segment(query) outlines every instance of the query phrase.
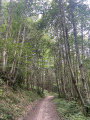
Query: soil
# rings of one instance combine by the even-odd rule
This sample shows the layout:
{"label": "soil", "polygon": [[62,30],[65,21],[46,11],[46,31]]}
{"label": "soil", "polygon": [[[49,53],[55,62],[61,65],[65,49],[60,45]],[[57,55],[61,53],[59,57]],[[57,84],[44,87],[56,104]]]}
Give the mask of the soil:
{"label": "soil", "polygon": [[62,120],[59,116],[57,110],[56,112],[56,107],[52,100],[53,100],[54,97],[52,96],[48,96],[46,97],[37,104],[32,110],[33,111],[29,111],[31,112],[27,115],[28,116],[22,119],[24,120]]}

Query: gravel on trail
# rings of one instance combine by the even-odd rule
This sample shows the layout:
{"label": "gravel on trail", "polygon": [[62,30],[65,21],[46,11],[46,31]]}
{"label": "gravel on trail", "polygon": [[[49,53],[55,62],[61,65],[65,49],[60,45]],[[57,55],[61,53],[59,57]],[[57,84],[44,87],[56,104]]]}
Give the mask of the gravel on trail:
{"label": "gravel on trail", "polygon": [[46,96],[45,98],[38,103],[35,107],[36,108],[31,109],[33,110],[31,111],[30,112],[27,116],[28,117],[26,117],[22,120],[63,120],[61,119],[60,118],[58,112],[56,111],[56,107],[53,101],[52,101],[54,97],[52,96]]}

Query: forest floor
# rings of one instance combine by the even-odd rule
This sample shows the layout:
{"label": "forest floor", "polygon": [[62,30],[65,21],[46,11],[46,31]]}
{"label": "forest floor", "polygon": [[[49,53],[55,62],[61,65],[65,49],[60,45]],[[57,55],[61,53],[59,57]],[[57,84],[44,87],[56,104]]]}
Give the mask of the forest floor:
{"label": "forest floor", "polygon": [[82,107],[76,102],[78,101],[72,100],[69,101],[69,100],[62,99],[64,98],[59,98],[57,95],[54,99],[54,101],[56,105],[57,110],[60,116],[61,117],[65,119],[63,120],[90,120],[90,117],[88,117],[84,116],[82,109]]}
{"label": "forest floor", "polygon": [[[83,115],[82,108],[77,102],[78,101],[72,100],[73,101],[66,100],[62,98],[59,98],[57,94],[55,93],[49,93],[46,91],[44,91],[44,95],[38,95],[36,89],[32,90],[34,91],[29,91],[25,88],[20,88],[14,89],[11,87],[4,85],[6,84],[2,82],[2,86],[0,86],[0,120],[90,120],[90,117],[86,117]],[[54,96],[56,97],[53,97]]]}
{"label": "forest floor", "polygon": [[52,101],[54,97],[52,96],[47,96],[39,102],[32,110],[33,111],[29,111],[31,112],[27,115],[28,116],[22,119],[23,120],[64,120],[60,118],[58,113],[56,109],[56,107],[53,101]]}
{"label": "forest floor", "polygon": [[11,87],[5,85],[5,83],[3,83],[1,87],[0,85],[0,120],[19,120],[17,119],[23,116],[27,116],[28,112],[29,111],[35,106],[37,105],[41,98],[42,100],[43,96],[42,98],[41,95],[38,95],[36,90],[31,91],[30,89],[30,91],[25,88],[21,89],[23,88],[18,88],[15,90]]}

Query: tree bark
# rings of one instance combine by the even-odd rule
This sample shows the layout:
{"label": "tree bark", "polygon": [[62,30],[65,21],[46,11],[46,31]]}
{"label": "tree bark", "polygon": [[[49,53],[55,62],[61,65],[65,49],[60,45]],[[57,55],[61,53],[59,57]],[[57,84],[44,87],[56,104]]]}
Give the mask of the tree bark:
{"label": "tree bark", "polygon": [[[7,42],[7,40],[10,30],[10,25],[12,18],[12,2],[14,1],[10,0],[9,7],[8,18],[7,23],[6,34],[5,38],[6,37],[5,39],[7,39],[4,41]],[[2,60],[3,64],[3,68],[2,69],[4,73],[6,70],[6,61],[7,63],[6,55],[6,42],[4,48],[3,53],[3,62]]]}
{"label": "tree bark", "polygon": [[84,73],[83,68],[83,64],[81,63],[79,49],[78,42],[77,33],[75,21],[74,16],[73,9],[72,5],[73,6],[72,0],[69,0],[69,2],[71,10],[71,14],[73,27],[74,34],[75,40],[76,53],[79,65],[80,72],[83,85],[84,89],[84,95],[87,101],[89,101],[89,97],[87,85]]}
{"label": "tree bark", "polygon": [[[0,0],[0,20],[1,20],[1,5],[2,1]],[[1,25],[1,21],[0,21],[0,25]]]}
{"label": "tree bark", "polygon": [[68,43],[67,45],[68,41],[67,43],[68,39],[66,38],[65,31],[66,25],[65,20],[62,19],[65,19],[64,10],[63,8],[62,10],[63,4],[62,0],[59,0],[59,5],[61,17],[61,22],[63,30],[63,36],[65,43],[66,56],[68,63],[69,67],[72,80],[72,82],[74,86],[78,96],[80,100],[83,107],[84,108],[85,108],[85,104],[83,99],[76,84],[76,80],[74,75],[72,67],[68,53]]}

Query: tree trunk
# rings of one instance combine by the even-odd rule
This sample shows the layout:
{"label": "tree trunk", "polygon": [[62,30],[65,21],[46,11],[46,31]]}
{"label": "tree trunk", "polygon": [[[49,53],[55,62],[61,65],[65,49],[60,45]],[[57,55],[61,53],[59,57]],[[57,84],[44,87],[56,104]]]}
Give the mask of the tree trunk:
{"label": "tree trunk", "polygon": [[21,32],[21,24],[20,26],[20,30],[19,28],[18,36],[16,42],[16,48],[14,54],[14,58],[11,69],[10,70],[10,74],[13,74],[13,72],[15,68],[16,64],[15,66],[16,60],[17,49],[17,45],[18,45]]}
{"label": "tree trunk", "polygon": [[[72,80],[72,82],[74,86],[78,96],[80,100],[83,107],[84,108],[85,108],[84,100],[83,99],[80,93],[76,84],[76,80],[74,75],[72,67],[68,53],[68,43],[67,45],[68,41],[67,43],[68,39],[66,37],[65,31],[66,25],[65,20],[62,19],[65,19],[64,10],[63,8],[62,10],[63,4],[62,0],[59,0],[59,5],[61,16],[61,22],[63,30],[63,37],[65,42],[65,46],[66,54],[67,58],[66,56],[68,63],[69,67]],[[85,110],[86,109],[84,109],[84,110]]]}
{"label": "tree trunk", "polygon": [[[5,40],[6,39],[5,43],[6,41],[7,43],[7,39],[10,31],[10,25],[12,18],[12,0],[10,0],[9,7],[8,18],[7,23],[6,34],[5,38],[6,36]],[[4,73],[6,70],[6,61],[7,61],[6,57],[6,42],[5,44],[3,52],[3,68],[2,69]]]}
{"label": "tree trunk", "polygon": [[75,40],[76,53],[79,65],[80,73],[81,73],[81,77],[83,85],[84,91],[84,95],[87,101],[89,101],[89,97],[88,90],[85,77],[83,69],[83,64],[81,63],[79,49],[78,42],[77,33],[76,26],[74,18],[73,7],[72,8],[73,5],[72,0],[69,0],[69,2],[71,10],[72,21],[74,34]]}
{"label": "tree trunk", "polygon": [[[19,56],[20,58],[22,54],[22,48],[23,50],[24,43],[26,39],[26,27],[25,25],[23,32],[23,36],[22,41],[21,48]],[[13,82],[13,84],[16,80],[18,73],[18,68],[15,72],[15,76]],[[20,61],[19,59],[17,62],[17,67],[19,67]]]}

